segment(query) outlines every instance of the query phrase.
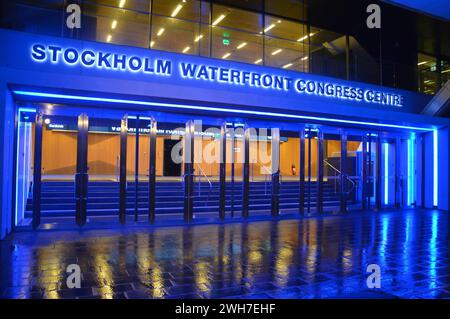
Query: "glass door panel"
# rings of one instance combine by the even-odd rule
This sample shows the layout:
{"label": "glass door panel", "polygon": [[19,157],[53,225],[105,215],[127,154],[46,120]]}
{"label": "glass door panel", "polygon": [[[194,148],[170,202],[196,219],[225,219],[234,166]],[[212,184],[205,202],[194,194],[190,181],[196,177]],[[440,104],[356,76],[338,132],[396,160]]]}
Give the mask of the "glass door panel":
{"label": "glass door panel", "polygon": [[78,128],[77,117],[71,116],[57,115],[57,110],[52,107],[46,108],[43,114],[42,139],[41,185],[41,223],[45,223],[46,221],[65,220],[75,221],[76,206],[75,203],[75,185],[74,180],[76,171],[77,155],[77,134]]}
{"label": "glass door panel", "polygon": [[116,118],[103,118],[90,116],[89,119],[88,144],[88,157],[87,155],[89,180],[88,185],[88,197],[87,216],[91,217],[118,216],[119,208],[119,190],[120,168],[120,135],[121,121],[120,117]]}
{"label": "glass door panel", "polygon": [[16,196],[15,218],[14,222],[16,226],[21,225],[26,225],[30,224],[32,216],[33,192],[33,172],[34,150],[34,137],[36,110],[28,108],[21,108],[19,107],[17,116],[18,116],[17,130],[16,169]]}

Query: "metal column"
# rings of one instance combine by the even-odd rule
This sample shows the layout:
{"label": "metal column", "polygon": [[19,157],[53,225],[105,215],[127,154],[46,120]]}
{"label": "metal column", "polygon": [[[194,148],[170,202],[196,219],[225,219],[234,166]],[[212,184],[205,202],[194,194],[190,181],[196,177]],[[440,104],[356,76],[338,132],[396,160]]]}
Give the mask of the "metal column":
{"label": "metal column", "polygon": [[234,201],[235,193],[234,195],[235,189],[235,129],[234,127],[230,130],[230,134],[231,148],[230,146],[231,152],[231,217],[234,217]]}
{"label": "metal column", "polygon": [[299,172],[299,214],[303,216],[305,211],[304,212],[305,204],[304,206],[305,198],[305,131],[303,128],[300,132],[299,139],[299,150],[300,152],[299,157],[300,161],[299,166],[300,171]]}
{"label": "metal column", "polygon": [[75,180],[75,188],[76,210],[76,222],[79,226],[83,226],[86,222],[87,218],[87,202],[88,180],[87,154],[88,150],[88,134],[89,120],[87,115],[84,113],[78,116],[77,148],[77,158]]}
{"label": "metal column", "polygon": [[244,153],[242,166],[243,168],[242,193],[242,217],[247,218],[249,215],[249,179],[250,175],[249,166],[250,155],[249,157],[250,149],[250,134],[251,132],[247,125],[244,127],[243,148]]}
{"label": "metal column", "polygon": [[[371,207],[371,195],[373,191],[374,187],[375,180],[373,178],[373,172],[372,172],[374,168],[372,164],[372,141],[371,134],[369,134],[368,137],[368,169],[367,167],[368,174],[368,187],[370,187],[370,189],[368,188],[367,196],[368,202],[368,209],[372,208]],[[371,182],[370,184],[369,182],[370,180]]]}
{"label": "metal column", "polygon": [[139,135],[140,119],[139,114],[136,118],[135,123],[136,132],[135,149],[135,214],[134,218],[136,222],[138,221],[139,207]]}
{"label": "metal column", "polygon": [[119,173],[120,171],[119,180],[119,220],[121,224],[125,224],[126,220],[126,215],[127,193],[127,183],[126,179],[127,175],[126,169],[127,163],[127,143],[128,123],[128,119],[126,115],[121,119],[120,142],[120,156]]}
{"label": "metal column", "polygon": [[219,216],[222,221],[225,217],[226,191],[226,141],[227,143],[226,137],[227,131],[226,122],[224,122],[221,127],[220,144],[219,151],[220,161],[219,166],[220,164],[219,172],[220,176],[219,177],[220,186],[219,193]]}
{"label": "metal column", "polygon": [[280,132],[279,128],[272,128],[271,131],[271,175],[272,173],[271,180],[272,187],[271,198],[271,213],[273,217],[279,216],[279,199],[280,177]]}
{"label": "metal column", "polygon": [[311,152],[311,131],[312,130],[308,129],[308,137],[307,135],[308,143],[308,157],[307,161],[308,165],[308,196],[307,213],[309,214],[311,210]]}
{"label": "metal column", "polygon": [[42,111],[38,109],[36,113],[35,124],[34,148],[33,181],[33,213],[32,224],[34,230],[39,226],[40,222],[41,212],[41,175],[42,155],[43,115]]}
{"label": "metal column", "polygon": [[317,213],[323,213],[323,176],[324,154],[324,146],[323,139],[324,141],[324,136],[323,132],[319,131],[318,133],[317,146],[318,151],[317,170],[317,184],[316,182],[317,190],[317,204],[316,202]]}
{"label": "metal column", "polygon": [[381,185],[381,167],[382,163],[381,161],[382,145],[381,140],[379,135],[378,134],[376,141],[376,179],[375,183],[376,187],[375,194],[376,209],[381,211],[382,205],[382,198]]}
{"label": "metal column", "polygon": [[148,189],[148,222],[153,223],[155,219],[155,210],[156,204],[155,206],[156,192],[156,142],[157,124],[156,120],[152,117],[150,121],[149,142],[149,175],[148,184],[149,182]]}
{"label": "metal column", "polygon": [[362,173],[361,171],[362,179],[362,193],[361,197],[362,201],[362,209],[365,210],[367,209],[367,202],[368,184],[367,177],[368,173],[367,166],[367,138],[363,136],[362,141]]}
{"label": "metal column", "polygon": [[346,173],[347,151],[347,136],[345,132],[341,132],[341,147],[340,168],[341,172],[340,177],[340,212],[342,213],[346,213],[347,211],[347,189],[346,185],[347,181]]}
{"label": "metal column", "polygon": [[397,137],[395,141],[395,171],[394,169],[395,177],[395,206],[396,208],[400,208],[400,200],[401,196],[400,192],[401,184],[400,186],[401,181],[400,174],[400,169],[401,149],[401,141],[400,137]]}
{"label": "metal column", "polygon": [[194,143],[195,125],[193,121],[189,120],[186,124],[183,153],[184,157],[184,218],[185,222],[191,222],[193,219],[193,184],[194,178],[193,174],[194,160]]}

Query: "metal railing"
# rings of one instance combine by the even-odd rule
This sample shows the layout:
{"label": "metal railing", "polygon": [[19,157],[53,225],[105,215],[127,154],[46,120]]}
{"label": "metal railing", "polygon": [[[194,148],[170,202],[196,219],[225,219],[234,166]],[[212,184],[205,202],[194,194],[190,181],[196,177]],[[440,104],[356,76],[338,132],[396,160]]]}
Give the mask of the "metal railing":
{"label": "metal railing", "polygon": [[209,202],[210,197],[212,190],[212,183],[208,176],[205,173],[201,167],[197,162],[196,165],[198,168],[198,197],[201,197],[201,185],[202,175],[204,176],[207,181],[209,185],[209,190],[205,204],[205,206],[207,206]]}
{"label": "metal railing", "polygon": [[259,167],[264,169],[267,174],[264,174],[264,185],[265,195],[267,195],[267,188],[269,177],[271,178],[272,174],[272,172],[258,160],[257,161],[253,163],[253,170],[252,168],[253,174],[252,179],[254,182],[254,166],[256,163]]}
{"label": "metal railing", "polygon": [[[324,159],[323,162],[327,165],[333,170],[334,174],[334,178],[335,182],[334,181],[335,187],[335,193],[337,193],[337,183],[338,177],[340,177],[343,175],[342,172],[330,163],[329,163],[327,159]],[[352,186],[350,190],[347,193],[347,195],[350,195],[352,193],[356,186],[356,183],[349,177],[345,175],[343,176],[350,182]]]}

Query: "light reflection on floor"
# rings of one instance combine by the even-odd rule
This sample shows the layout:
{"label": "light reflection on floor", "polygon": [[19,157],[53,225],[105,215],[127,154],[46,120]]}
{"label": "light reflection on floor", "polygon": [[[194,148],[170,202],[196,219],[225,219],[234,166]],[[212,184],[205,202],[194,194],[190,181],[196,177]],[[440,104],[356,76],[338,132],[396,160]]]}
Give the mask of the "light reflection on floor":
{"label": "light reflection on floor", "polygon": [[[297,298],[351,298],[366,297],[392,298],[450,298],[450,258],[448,241],[449,222],[448,213],[428,210],[406,210],[378,213],[370,212],[299,220],[265,221],[216,225],[200,225],[188,227],[142,228],[116,228],[109,230],[56,231],[25,232],[19,233],[0,243],[1,268],[0,293],[2,298]],[[369,290],[366,285],[366,266],[377,263],[381,268],[381,290]],[[66,266],[75,263],[81,267],[82,280],[80,289],[68,289],[66,283]]]}

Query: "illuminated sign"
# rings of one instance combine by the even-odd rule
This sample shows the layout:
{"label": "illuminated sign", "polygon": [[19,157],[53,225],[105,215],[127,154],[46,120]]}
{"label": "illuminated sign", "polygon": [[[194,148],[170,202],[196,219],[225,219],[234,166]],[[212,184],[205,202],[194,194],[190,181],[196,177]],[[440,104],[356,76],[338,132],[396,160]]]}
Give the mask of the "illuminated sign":
{"label": "illuminated sign", "polygon": [[34,44],[31,48],[31,58],[36,62],[49,62],[53,64],[63,63],[69,66],[79,66],[87,68],[94,67],[101,70],[119,71],[139,73],[157,76],[170,76],[174,75],[184,80],[203,81],[224,85],[230,85],[285,92],[292,91],[300,95],[309,95],[337,99],[398,107],[404,107],[404,99],[403,95],[378,89],[360,87],[357,83],[353,84],[342,84],[328,80],[315,80],[309,79],[302,73],[272,70],[268,72],[254,67],[250,68],[240,65],[239,68],[224,66],[216,64],[195,63],[164,58],[153,58],[146,56],[131,55],[107,52],[87,49],[81,50],[71,47],[64,47],[53,45]]}

